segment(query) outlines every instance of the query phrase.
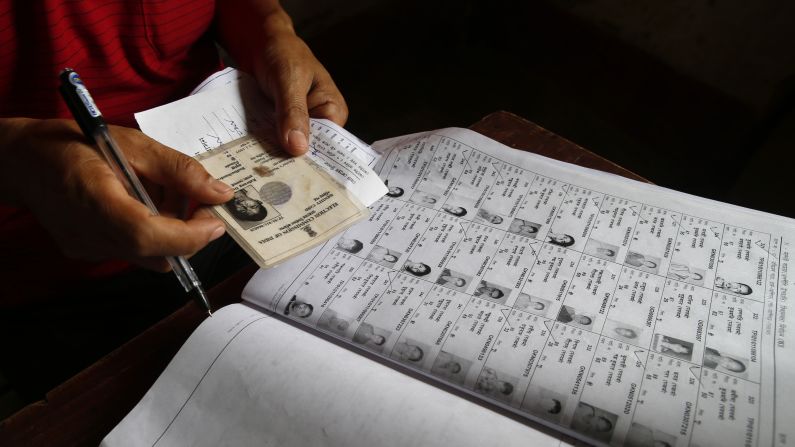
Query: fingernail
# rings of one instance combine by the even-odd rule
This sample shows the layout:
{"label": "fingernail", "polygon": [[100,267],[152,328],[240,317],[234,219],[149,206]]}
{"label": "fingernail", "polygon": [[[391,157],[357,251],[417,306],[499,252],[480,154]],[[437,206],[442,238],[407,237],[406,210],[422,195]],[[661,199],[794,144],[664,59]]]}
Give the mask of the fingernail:
{"label": "fingernail", "polygon": [[214,230],[210,237],[208,242],[211,242],[219,238],[225,233],[225,229],[224,226],[220,226]]}
{"label": "fingernail", "polygon": [[293,150],[298,151],[302,153],[308,151],[308,141],[306,135],[302,132],[298,130],[294,129],[288,133],[287,143]]}
{"label": "fingernail", "polygon": [[211,182],[211,188],[216,192],[220,194],[227,194],[231,192],[232,192],[232,188],[224,182],[214,179]]}

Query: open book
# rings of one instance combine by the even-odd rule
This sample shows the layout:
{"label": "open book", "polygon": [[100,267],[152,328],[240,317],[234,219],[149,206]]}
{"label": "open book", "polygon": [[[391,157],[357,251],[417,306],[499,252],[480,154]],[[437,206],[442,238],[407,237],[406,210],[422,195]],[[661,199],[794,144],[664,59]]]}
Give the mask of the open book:
{"label": "open book", "polygon": [[[514,150],[466,129],[445,129],[374,142],[372,166],[391,190],[370,206],[371,216],[320,246],[274,268],[259,271],[246,286],[243,303],[222,309],[197,329],[142,401],[106,438],[103,445],[560,445],[545,426],[587,443],[621,446],[672,446],[789,445],[795,434],[793,336],[793,312],[787,312],[795,221],[708,200]],[[204,93],[215,107],[236,95],[224,91],[232,83]]]}

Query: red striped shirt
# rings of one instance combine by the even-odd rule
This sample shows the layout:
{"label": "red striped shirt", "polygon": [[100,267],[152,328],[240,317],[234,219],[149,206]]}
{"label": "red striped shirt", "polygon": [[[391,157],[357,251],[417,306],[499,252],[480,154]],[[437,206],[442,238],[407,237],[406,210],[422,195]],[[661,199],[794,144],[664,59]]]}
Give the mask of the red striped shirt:
{"label": "red striped shirt", "polygon": [[[70,114],[58,92],[58,73],[64,66],[75,69],[86,83],[107,121],[113,124],[135,127],[133,113],[160,105],[184,96],[205,77],[221,66],[210,32],[216,5],[213,0],[0,0],[0,117],[69,118]],[[77,262],[63,258],[53,241],[49,240],[30,214],[24,210],[0,207],[0,285],[23,298],[48,293],[54,283],[57,287],[65,281],[111,273],[120,269],[119,264],[97,264]],[[0,301],[8,303],[16,300],[6,298]],[[47,275],[40,275],[42,267],[47,270]]]}

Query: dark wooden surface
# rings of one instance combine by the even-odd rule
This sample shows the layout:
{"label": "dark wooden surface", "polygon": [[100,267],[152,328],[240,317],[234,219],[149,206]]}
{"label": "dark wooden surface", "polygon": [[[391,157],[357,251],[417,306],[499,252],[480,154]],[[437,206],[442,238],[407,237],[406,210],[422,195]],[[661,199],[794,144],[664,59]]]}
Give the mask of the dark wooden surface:
{"label": "dark wooden surface", "polygon": [[636,180],[649,182],[644,178],[622,167],[543,128],[525,119],[511,113],[500,110],[485,117],[469,128],[509,146],[518,149],[524,150],[562,161],[619,175]]}
{"label": "dark wooden surface", "polygon": [[[0,423],[0,446],[45,445],[50,446],[95,445],[131,410],[153,383],[190,334],[205,317],[203,310],[192,302],[188,304],[96,363],[48,393],[45,400],[30,405]],[[490,114],[473,125],[472,129],[512,147],[537,153],[552,158],[644,181],[641,177],[547,130],[511,113],[501,111]],[[256,269],[252,264],[210,291],[210,299],[214,308],[239,301],[242,289]]]}

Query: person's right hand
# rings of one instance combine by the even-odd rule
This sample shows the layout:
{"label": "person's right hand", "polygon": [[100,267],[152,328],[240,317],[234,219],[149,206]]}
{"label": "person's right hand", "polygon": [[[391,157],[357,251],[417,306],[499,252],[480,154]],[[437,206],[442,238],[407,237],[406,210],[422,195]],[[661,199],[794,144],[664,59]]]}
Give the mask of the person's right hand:
{"label": "person's right hand", "polygon": [[76,123],[71,120],[39,120],[12,118],[0,120],[0,203],[29,208],[68,257],[85,260],[122,259],[151,270],[166,271],[170,268],[163,256],[191,255],[224,233],[223,223],[204,209],[185,219],[178,217],[187,197],[203,204],[221,204],[231,199],[234,193],[229,186],[212,178],[198,162],[147,137],[138,130],[110,125],[111,132],[160,211],[161,216],[153,216],[147,207],[130,196],[98,150],[86,140]]}

